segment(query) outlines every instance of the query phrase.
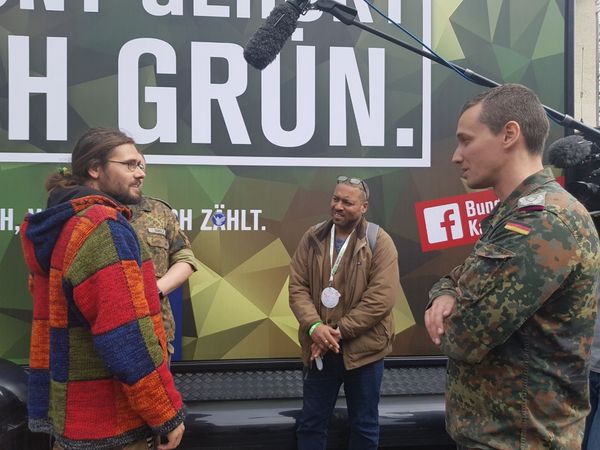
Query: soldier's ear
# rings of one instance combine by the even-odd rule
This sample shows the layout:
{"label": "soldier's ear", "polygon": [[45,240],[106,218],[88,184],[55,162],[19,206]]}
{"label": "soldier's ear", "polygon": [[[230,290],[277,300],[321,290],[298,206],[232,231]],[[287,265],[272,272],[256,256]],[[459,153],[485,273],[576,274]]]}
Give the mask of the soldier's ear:
{"label": "soldier's ear", "polygon": [[512,147],[518,140],[521,136],[520,125],[515,121],[508,121],[505,125],[502,131],[503,133],[503,143],[505,147]]}

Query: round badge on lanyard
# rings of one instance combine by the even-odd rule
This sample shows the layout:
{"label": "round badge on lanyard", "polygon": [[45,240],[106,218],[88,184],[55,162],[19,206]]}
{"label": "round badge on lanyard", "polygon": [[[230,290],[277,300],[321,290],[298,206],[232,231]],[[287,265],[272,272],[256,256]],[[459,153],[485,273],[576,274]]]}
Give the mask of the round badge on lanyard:
{"label": "round badge on lanyard", "polygon": [[341,294],[332,286],[334,278],[334,276],[338,269],[343,256],[349,243],[351,234],[352,236],[354,229],[345,240],[344,243],[338,253],[337,258],[333,261],[335,235],[335,225],[332,225],[330,239],[330,250],[329,255],[331,266],[331,270],[329,280],[329,286],[323,289],[321,296],[321,302],[326,308],[331,309],[338,305]]}
{"label": "round badge on lanyard", "polygon": [[335,307],[338,305],[341,295],[335,288],[331,287],[327,287],[322,291],[321,296],[321,301],[324,306],[330,309]]}

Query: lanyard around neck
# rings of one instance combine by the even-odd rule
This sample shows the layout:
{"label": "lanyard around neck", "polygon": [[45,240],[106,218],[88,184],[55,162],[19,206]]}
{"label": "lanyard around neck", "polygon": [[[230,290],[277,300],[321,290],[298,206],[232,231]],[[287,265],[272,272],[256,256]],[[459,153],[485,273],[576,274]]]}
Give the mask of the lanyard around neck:
{"label": "lanyard around neck", "polygon": [[335,237],[335,225],[332,225],[331,231],[330,242],[330,258],[331,270],[329,280],[330,287],[333,283],[333,278],[337,271],[339,267],[342,258],[346,250],[354,230],[349,234],[341,248],[334,263],[333,262],[334,245]]}

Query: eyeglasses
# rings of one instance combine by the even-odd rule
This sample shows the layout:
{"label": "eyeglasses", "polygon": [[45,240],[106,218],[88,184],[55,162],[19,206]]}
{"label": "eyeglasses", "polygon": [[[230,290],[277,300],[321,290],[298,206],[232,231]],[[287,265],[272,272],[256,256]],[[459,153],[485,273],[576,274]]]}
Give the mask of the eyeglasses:
{"label": "eyeglasses", "polygon": [[343,176],[338,176],[336,185],[337,184],[344,183],[348,183],[355,186],[359,187],[365,194],[366,200],[370,199],[369,198],[369,189],[367,185],[362,179],[358,178]]}
{"label": "eyeglasses", "polygon": [[117,163],[119,164],[126,165],[129,171],[134,172],[138,167],[141,171],[145,172],[146,170],[146,164],[142,162],[134,161],[136,160],[125,161],[107,160],[107,162]]}

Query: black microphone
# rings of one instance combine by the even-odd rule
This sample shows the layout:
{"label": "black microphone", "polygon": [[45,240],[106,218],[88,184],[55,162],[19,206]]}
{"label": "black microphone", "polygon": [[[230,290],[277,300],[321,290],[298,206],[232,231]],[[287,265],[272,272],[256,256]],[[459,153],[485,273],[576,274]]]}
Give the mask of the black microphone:
{"label": "black microphone", "polygon": [[548,147],[548,159],[551,164],[559,168],[565,168],[574,167],[589,162],[590,158],[592,143],[579,135],[571,135],[557,140]]}
{"label": "black microphone", "polygon": [[247,43],[243,54],[245,59],[249,64],[257,69],[262,70],[272,62],[280,52],[286,42],[291,36],[297,27],[298,20],[300,15],[304,10],[309,2],[309,0],[287,0],[285,3],[275,6],[267,18],[265,23],[257,30]]}

